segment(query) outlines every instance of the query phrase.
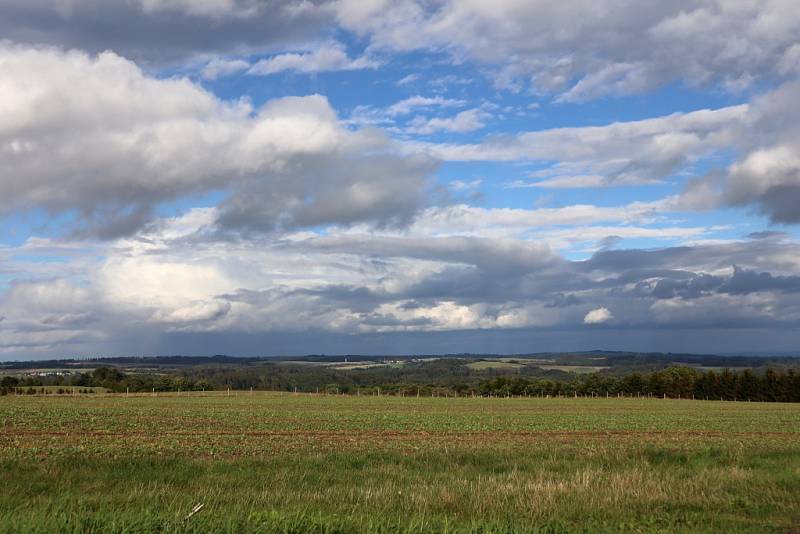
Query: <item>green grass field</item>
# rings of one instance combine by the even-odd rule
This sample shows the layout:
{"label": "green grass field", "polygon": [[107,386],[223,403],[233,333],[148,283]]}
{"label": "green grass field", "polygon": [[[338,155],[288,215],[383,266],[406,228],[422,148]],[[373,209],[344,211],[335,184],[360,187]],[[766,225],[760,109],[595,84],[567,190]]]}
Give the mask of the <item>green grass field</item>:
{"label": "green grass field", "polygon": [[[37,397],[0,397],[0,531],[7,532],[517,532],[718,531],[787,532],[800,527],[800,405],[641,399],[519,399],[356,397],[255,393],[205,395]],[[187,519],[195,504],[204,508]]]}

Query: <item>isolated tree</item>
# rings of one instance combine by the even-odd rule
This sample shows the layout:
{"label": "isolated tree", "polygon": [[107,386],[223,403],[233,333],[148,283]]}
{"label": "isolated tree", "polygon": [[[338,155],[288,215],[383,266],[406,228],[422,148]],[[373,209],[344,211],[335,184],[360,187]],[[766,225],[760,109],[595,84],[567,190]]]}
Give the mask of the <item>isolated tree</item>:
{"label": "isolated tree", "polygon": [[0,381],[0,388],[6,389],[10,389],[15,387],[19,385],[19,381],[16,377],[10,376],[4,376]]}

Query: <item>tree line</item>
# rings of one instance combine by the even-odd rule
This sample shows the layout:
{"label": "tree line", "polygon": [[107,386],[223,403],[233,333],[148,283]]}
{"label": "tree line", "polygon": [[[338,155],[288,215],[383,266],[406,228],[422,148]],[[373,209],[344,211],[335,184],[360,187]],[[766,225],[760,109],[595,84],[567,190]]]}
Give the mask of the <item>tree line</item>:
{"label": "tree line", "polygon": [[247,389],[364,395],[443,396],[646,396],[724,400],[787,402],[800,402],[800,373],[793,369],[767,369],[760,373],[750,369],[714,371],[679,366],[646,373],[634,372],[619,376],[602,373],[594,373],[559,379],[511,375],[482,378],[473,375],[447,374],[445,380],[436,380],[429,374],[403,380],[399,375],[374,373],[344,373],[318,368],[268,366],[248,369],[196,368],[178,373],[126,373],[115,367],[101,367],[86,373],[38,377],[30,376],[24,377],[6,376],[0,379],[0,394],[38,392],[37,386],[63,386],[62,392],[69,392],[74,388],[103,388],[112,392],[162,392],[237,389]]}
{"label": "tree line", "polygon": [[619,377],[597,374],[585,375],[568,382],[537,379],[530,380],[523,377],[498,377],[487,381],[482,385],[481,393],[485,395],[572,396],[653,396],[670,398],[782,402],[800,402],[800,374],[793,369],[783,370],[768,369],[762,373],[756,373],[749,369],[734,371],[727,369],[718,372],[713,370],[703,371],[688,367],[672,367],[649,373],[632,373]]}
{"label": "tree line", "polygon": [[216,387],[205,379],[192,380],[177,374],[148,374],[142,373],[130,374],[113,367],[99,367],[91,372],[63,375],[27,376],[20,377],[12,376],[5,376],[0,379],[0,394],[19,393],[40,393],[42,386],[61,386],[64,393],[71,393],[75,387],[79,391],[88,388],[103,388],[111,392],[163,392],[212,390]]}

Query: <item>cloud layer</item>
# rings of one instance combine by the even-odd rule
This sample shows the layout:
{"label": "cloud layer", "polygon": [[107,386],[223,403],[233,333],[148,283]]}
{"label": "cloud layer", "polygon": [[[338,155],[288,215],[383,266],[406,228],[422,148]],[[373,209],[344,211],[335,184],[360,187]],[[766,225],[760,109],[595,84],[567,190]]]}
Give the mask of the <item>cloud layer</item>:
{"label": "cloud layer", "polygon": [[642,92],[677,79],[696,86],[718,85],[735,92],[766,76],[796,76],[799,70],[800,17],[792,0],[773,0],[755,3],[726,0],[684,0],[669,2],[603,1],[535,2],[504,0],[488,3],[477,0],[444,0],[433,2],[374,0],[343,0],[338,7],[339,22],[345,27],[370,38],[374,47],[404,51],[426,48],[441,50],[497,68],[496,83],[502,87],[516,88],[531,87],[536,91],[557,93],[563,102],[585,101],[607,95],[622,95]]}
{"label": "cloud layer", "polygon": [[796,225],[800,219],[800,11],[792,1],[679,0],[674,2],[471,0],[276,0],[9,0],[0,11],[0,358],[43,354],[211,350],[238,338],[251,340],[246,353],[276,353],[264,340],[290,340],[312,352],[338,347],[426,347],[429,340],[440,350],[512,350],[537,351],[530,339],[549,339],[553,350],[583,338],[594,347],[636,339],[637,348],[662,349],[671,336],[713,351],[712,345],[757,347],[763,331],[784,348],[800,341],[800,250]]}
{"label": "cloud layer", "polygon": [[[253,334],[314,331],[348,335],[518,329],[577,331],[585,325],[634,331],[647,328],[720,329],[780,326],[794,329],[800,319],[800,248],[778,236],[765,236],[723,244],[669,247],[655,250],[601,250],[582,262],[565,260],[542,243],[472,237],[399,236],[351,233],[338,235],[292,234],[279,241],[241,241],[236,244],[200,238],[200,232],[215,220],[214,209],[206,208],[164,222],[158,231],[113,243],[87,279],[53,278],[15,282],[0,301],[0,337],[6,352],[109,342],[125,332],[202,334],[229,332]],[[62,263],[51,272],[65,270]]]}

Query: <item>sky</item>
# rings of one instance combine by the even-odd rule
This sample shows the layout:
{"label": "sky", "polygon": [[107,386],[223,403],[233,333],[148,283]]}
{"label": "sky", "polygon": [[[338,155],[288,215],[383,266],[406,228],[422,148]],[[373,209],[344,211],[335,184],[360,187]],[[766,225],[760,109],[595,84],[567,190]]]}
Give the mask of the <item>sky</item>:
{"label": "sky", "polygon": [[174,354],[286,355],[309,354],[525,353],[592,349],[719,353],[786,352],[800,349],[800,13],[795,0],[391,0],[4,0],[0,5],[0,360]]}

